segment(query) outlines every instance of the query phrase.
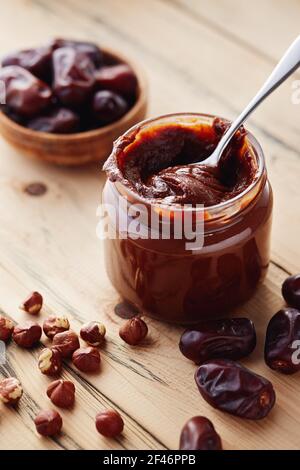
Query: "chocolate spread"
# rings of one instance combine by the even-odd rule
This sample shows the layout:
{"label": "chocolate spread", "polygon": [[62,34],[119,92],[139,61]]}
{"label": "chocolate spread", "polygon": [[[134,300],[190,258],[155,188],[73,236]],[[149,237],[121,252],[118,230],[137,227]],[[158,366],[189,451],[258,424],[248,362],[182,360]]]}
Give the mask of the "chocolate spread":
{"label": "chocolate spread", "polygon": [[121,137],[117,143],[116,150],[108,160],[104,167],[111,181],[119,180],[146,201],[167,204],[203,204],[207,206],[215,205],[234,197],[246,189],[254,180],[257,168],[255,156],[250,151],[246,142],[246,131],[242,128],[238,131],[224,153],[218,167],[211,167],[197,163],[205,159],[212,153],[225,130],[229,124],[216,117],[212,125],[201,124],[192,126],[178,123],[170,123],[138,130],[129,137]]}

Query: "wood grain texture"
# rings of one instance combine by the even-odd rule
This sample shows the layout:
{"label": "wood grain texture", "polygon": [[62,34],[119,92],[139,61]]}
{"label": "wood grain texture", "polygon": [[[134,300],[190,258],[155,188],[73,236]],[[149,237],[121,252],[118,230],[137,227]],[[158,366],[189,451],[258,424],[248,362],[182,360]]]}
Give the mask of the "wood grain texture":
{"label": "wood grain texture", "polygon": [[[40,408],[49,407],[49,401],[44,391],[49,380],[40,374],[36,365],[39,348],[33,351],[22,351],[12,344],[8,348],[8,363],[0,369],[3,376],[15,375],[22,381],[25,393],[17,410],[0,408],[0,449],[11,449],[149,449],[178,448],[179,431],[187,419],[196,414],[203,414],[212,419],[223,440],[225,449],[298,449],[300,440],[299,413],[300,377],[296,375],[288,378],[274,373],[265,366],[262,357],[265,328],[269,319],[283,304],[280,294],[280,286],[287,273],[299,271],[300,190],[299,186],[300,156],[299,118],[300,107],[291,104],[291,79],[254,114],[249,124],[265,151],[269,173],[275,196],[274,221],[272,241],[272,263],[266,280],[250,301],[235,313],[250,316],[257,326],[258,346],[252,357],[242,362],[273,381],[277,394],[277,404],[269,417],[261,422],[245,422],[211,409],[198,394],[193,379],[194,367],[178,352],[178,340],[182,329],[149,320],[150,337],[142,347],[130,348],[118,339],[118,330],[122,321],[114,315],[113,308],[118,299],[104,272],[102,245],[96,236],[96,208],[99,203],[104,177],[98,166],[75,169],[58,168],[29,160],[0,139],[0,244],[0,310],[17,322],[27,316],[17,308],[30,289],[39,290],[45,297],[45,307],[39,317],[40,321],[50,313],[66,314],[71,320],[72,327],[78,331],[83,321],[99,319],[107,325],[108,339],[102,354],[103,361],[101,374],[94,376],[80,374],[69,365],[63,375],[75,381],[77,398],[75,410],[62,412],[65,432],[56,439],[42,439],[36,435],[32,419]],[[298,32],[299,3],[295,1],[253,0],[251,6],[243,0],[215,0],[208,2],[192,0],[93,0],[83,3],[79,0],[18,0],[1,5],[0,54],[12,49],[38,44],[56,35],[86,38],[119,50],[143,64],[150,81],[150,115],[179,111],[209,112],[233,118],[256,91],[290,41]],[[117,440],[103,439],[94,429],[94,414],[107,407],[117,408],[125,419],[124,436]],[[43,181],[49,189],[43,197],[29,197],[23,190],[25,185],[35,181]],[[258,10],[265,20],[258,18]]]}

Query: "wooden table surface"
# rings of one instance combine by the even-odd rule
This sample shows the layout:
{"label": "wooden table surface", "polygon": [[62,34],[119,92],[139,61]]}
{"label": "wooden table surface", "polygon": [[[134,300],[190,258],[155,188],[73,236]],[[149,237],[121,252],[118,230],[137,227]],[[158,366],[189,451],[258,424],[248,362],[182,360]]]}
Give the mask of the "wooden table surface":
{"label": "wooden table surface", "polygon": [[[16,375],[24,386],[24,395],[17,410],[0,407],[0,449],[177,449],[180,429],[188,418],[201,413],[212,419],[222,438],[225,449],[297,449],[300,445],[300,375],[288,377],[274,373],[264,365],[262,355],[265,329],[269,318],[283,305],[280,290],[282,279],[300,269],[299,231],[300,227],[300,105],[292,104],[292,81],[300,78],[300,70],[255,112],[248,125],[262,144],[275,197],[274,220],[272,238],[272,260],[266,280],[251,300],[236,312],[254,319],[258,334],[258,345],[254,355],[242,362],[272,380],[277,394],[277,404],[269,417],[260,422],[243,421],[212,409],[200,397],[193,380],[195,367],[178,352],[178,340],[182,329],[149,320],[150,338],[143,347],[130,348],[118,339],[118,329],[122,322],[112,311],[119,298],[109,283],[104,270],[102,244],[96,237],[96,212],[104,179],[99,166],[75,169],[58,168],[29,160],[0,139],[0,245],[0,310],[18,322],[27,316],[17,307],[30,290],[39,290],[44,296],[46,304],[38,320],[52,313],[67,315],[76,331],[85,320],[101,320],[107,325],[108,341],[102,355],[102,372],[95,376],[79,374],[69,365],[62,376],[76,382],[77,397],[74,411],[63,411],[64,433],[55,439],[40,438],[35,433],[33,418],[41,408],[49,408],[50,403],[44,391],[50,380],[38,372],[36,362],[41,347],[33,351],[23,351],[13,344],[8,347],[7,362],[1,369],[1,376]],[[300,1],[296,0],[173,0],[31,0],[15,0],[1,3],[0,53],[42,43],[55,36],[84,38],[116,48],[142,63],[149,77],[150,91],[149,117],[169,112],[190,111],[215,113],[232,119],[254,94],[286,48],[299,32]],[[118,409],[126,421],[124,435],[115,441],[102,438],[94,429],[94,414],[108,407]],[[36,181],[45,183],[49,190],[44,196],[33,198],[23,192],[24,185]]]}

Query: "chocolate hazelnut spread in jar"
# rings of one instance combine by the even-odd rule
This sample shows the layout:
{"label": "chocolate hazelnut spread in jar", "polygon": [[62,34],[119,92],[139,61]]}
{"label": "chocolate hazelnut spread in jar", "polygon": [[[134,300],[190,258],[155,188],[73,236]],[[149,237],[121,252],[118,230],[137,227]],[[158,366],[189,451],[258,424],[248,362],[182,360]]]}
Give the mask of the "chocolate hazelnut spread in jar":
{"label": "chocolate hazelnut spread in jar", "polygon": [[195,323],[205,318],[222,317],[249,298],[265,275],[269,264],[270,237],[273,199],[271,187],[268,181],[262,149],[254,137],[242,127],[236,134],[222,156],[218,168],[211,168],[200,162],[211,154],[229,124],[226,120],[213,116],[201,114],[173,114],[142,122],[129,130],[115,142],[113,150],[104,167],[108,177],[103,193],[103,203],[108,216],[109,236],[105,236],[105,259],[107,271],[112,284],[124,299],[138,306],[143,312],[163,321],[186,324]]}

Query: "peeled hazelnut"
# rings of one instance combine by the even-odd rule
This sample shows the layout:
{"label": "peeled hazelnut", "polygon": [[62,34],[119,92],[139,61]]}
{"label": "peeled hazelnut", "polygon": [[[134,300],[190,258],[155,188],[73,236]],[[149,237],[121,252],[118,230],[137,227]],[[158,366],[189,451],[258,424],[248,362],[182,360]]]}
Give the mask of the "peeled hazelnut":
{"label": "peeled hazelnut", "polygon": [[61,372],[62,368],[62,362],[61,353],[57,350],[55,348],[51,349],[49,348],[45,348],[41,353],[38,360],[38,366],[41,372],[46,375],[50,376],[54,376],[59,374]]}
{"label": "peeled hazelnut", "polygon": [[99,433],[106,437],[110,437],[110,438],[118,436],[122,432],[124,427],[124,423],[122,418],[118,412],[112,409],[111,410],[107,410],[103,412],[99,412],[96,416],[95,421],[96,428]]}
{"label": "peeled hazelnut", "polygon": [[46,410],[40,412],[36,417],[34,421],[37,431],[40,435],[45,436],[52,436],[57,434],[61,431],[63,423],[62,419],[60,415],[57,411],[53,410]]}
{"label": "peeled hazelnut", "polygon": [[27,321],[22,324],[18,325],[14,328],[13,335],[12,335],[14,340],[20,347],[29,348],[33,347],[40,339],[42,334],[42,330],[40,326],[36,323],[31,321]]}
{"label": "peeled hazelnut", "polygon": [[124,341],[130,345],[136,345],[142,341],[146,336],[148,332],[148,328],[146,324],[142,319],[138,317],[133,317],[135,318],[130,319],[121,327],[119,331],[119,335]]}
{"label": "peeled hazelnut", "polygon": [[51,315],[44,321],[43,326],[43,330],[45,334],[48,338],[53,339],[54,336],[59,333],[69,330],[70,326],[69,321],[66,316],[58,317],[54,315]]}
{"label": "peeled hazelnut", "polygon": [[83,325],[80,331],[80,335],[82,339],[92,346],[97,346],[101,345],[104,341],[105,333],[106,335],[106,330],[105,326],[101,323],[99,322],[93,321]]}
{"label": "peeled hazelnut", "polygon": [[80,371],[85,372],[95,372],[99,370],[101,360],[99,350],[93,347],[88,347],[86,348],[80,348],[76,350],[73,354],[72,359],[73,363]]}
{"label": "peeled hazelnut", "polygon": [[72,355],[75,350],[80,348],[80,346],[79,339],[77,334],[71,330],[69,330],[56,334],[53,339],[53,345],[61,354],[63,358],[67,358],[72,356]]}
{"label": "peeled hazelnut", "polygon": [[14,328],[14,323],[9,319],[1,315],[0,316],[0,341],[2,341],[6,342],[11,338]]}
{"label": "peeled hazelnut", "polygon": [[70,381],[60,380],[56,380],[49,385],[47,389],[47,395],[51,400],[53,404],[59,407],[64,408],[68,408],[73,406],[75,399],[75,388],[74,384]]}
{"label": "peeled hazelnut", "polygon": [[37,292],[32,292],[28,297],[23,303],[20,308],[27,312],[31,314],[38,314],[40,311],[42,307],[43,303],[43,298],[41,294]]}
{"label": "peeled hazelnut", "polygon": [[8,405],[13,405],[17,404],[21,397],[23,393],[23,389],[21,384],[18,379],[14,378],[15,377],[11,377],[5,379],[0,382],[0,400],[4,403]]}

